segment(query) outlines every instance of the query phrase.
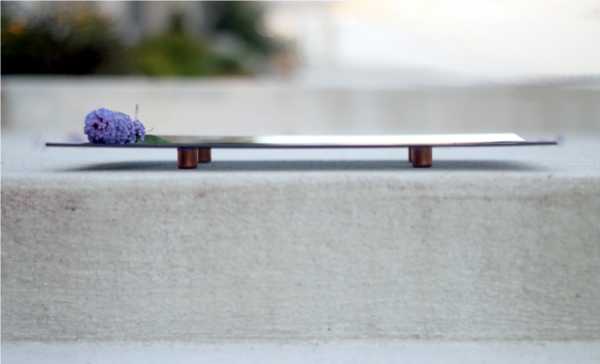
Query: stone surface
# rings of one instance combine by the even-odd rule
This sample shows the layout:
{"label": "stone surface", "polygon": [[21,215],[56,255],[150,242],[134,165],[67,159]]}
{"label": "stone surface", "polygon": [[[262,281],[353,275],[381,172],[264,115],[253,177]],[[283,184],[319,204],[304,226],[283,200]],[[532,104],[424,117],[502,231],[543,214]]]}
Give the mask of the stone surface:
{"label": "stone surface", "polygon": [[114,340],[119,341],[281,339],[332,340],[356,338],[387,339],[600,340],[600,144],[597,138],[570,138],[560,147],[434,149],[434,169],[412,170],[406,160],[406,150],[282,151],[214,151],[215,162],[193,171],[176,171],[174,150],[149,151],[46,149],[37,143],[13,136],[2,136],[2,338],[9,341]]}

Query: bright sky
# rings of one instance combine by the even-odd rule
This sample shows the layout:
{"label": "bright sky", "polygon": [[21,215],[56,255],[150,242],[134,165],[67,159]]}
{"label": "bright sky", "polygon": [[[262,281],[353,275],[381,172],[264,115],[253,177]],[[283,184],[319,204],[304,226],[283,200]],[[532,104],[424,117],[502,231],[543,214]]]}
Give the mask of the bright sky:
{"label": "bright sky", "polygon": [[475,75],[488,75],[512,77],[553,75],[560,76],[591,74],[600,74],[600,0],[456,0],[452,1],[430,0],[401,0],[355,1],[351,0],[331,4],[336,49],[333,53],[336,64],[351,67],[376,68],[395,68],[424,66]]}

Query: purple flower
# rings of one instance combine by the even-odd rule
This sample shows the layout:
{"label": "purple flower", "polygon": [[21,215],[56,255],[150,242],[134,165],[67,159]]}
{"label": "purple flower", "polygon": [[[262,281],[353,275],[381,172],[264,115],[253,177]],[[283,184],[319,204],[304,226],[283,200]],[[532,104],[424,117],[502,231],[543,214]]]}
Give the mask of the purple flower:
{"label": "purple flower", "polygon": [[132,121],[133,125],[133,129],[136,140],[136,142],[140,141],[144,141],[145,135],[145,129],[144,125],[138,120],[136,119]]}
{"label": "purple flower", "polygon": [[134,143],[144,140],[145,133],[145,129],[142,123],[138,120],[133,120],[126,114],[109,110],[105,108],[100,108],[87,114],[85,120],[84,133],[88,136],[88,140],[92,143],[101,144],[123,144]]}

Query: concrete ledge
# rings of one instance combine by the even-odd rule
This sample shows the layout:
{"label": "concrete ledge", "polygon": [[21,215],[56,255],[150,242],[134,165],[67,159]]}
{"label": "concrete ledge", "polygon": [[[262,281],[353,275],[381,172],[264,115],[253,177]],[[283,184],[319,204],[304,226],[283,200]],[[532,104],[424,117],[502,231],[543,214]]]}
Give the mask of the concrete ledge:
{"label": "concrete ledge", "polygon": [[[189,173],[167,170],[171,162],[139,161],[136,168],[124,161],[101,162],[109,155],[58,158],[59,154],[40,153],[41,168],[26,170],[17,169],[15,158],[7,149],[9,170],[2,178],[2,334],[4,340],[90,340],[143,341],[152,340],[325,339],[368,338],[413,339],[482,339],[591,340],[600,338],[600,181],[595,141],[553,149],[488,150],[469,163],[471,150],[440,152],[439,169],[412,171],[406,162],[391,161],[391,155],[379,155],[379,162],[295,162],[309,164],[293,169],[280,162],[243,163],[221,159],[210,168]],[[560,161],[574,154],[581,157],[571,165]],[[466,162],[454,161],[451,153],[461,153]]]}
{"label": "concrete ledge", "polygon": [[482,84],[469,87],[449,84],[421,86],[405,84],[406,77],[391,78],[389,84],[374,82],[374,87],[366,87],[355,82],[341,83],[259,79],[233,80],[126,78],[110,78],[62,77],[54,78],[2,77],[2,127],[8,129],[80,134],[84,115],[101,106],[133,114],[135,104],[140,104],[140,116],[147,128],[158,134],[286,134],[359,133],[368,134],[389,133],[496,132],[501,131],[600,132],[597,117],[600,113],[600,81],[591,79],[589,83],[531,85],[523,84]]}

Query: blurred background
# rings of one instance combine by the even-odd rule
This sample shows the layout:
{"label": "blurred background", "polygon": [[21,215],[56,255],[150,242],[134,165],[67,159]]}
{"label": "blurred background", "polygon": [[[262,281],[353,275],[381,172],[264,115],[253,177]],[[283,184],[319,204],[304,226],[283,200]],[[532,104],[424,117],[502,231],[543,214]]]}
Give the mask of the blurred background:
{"label": "blurred background", "polygon": [[152,133],[181,134],[359,133],[480,132],[511,131],[549,135],[565,133],[600,134],[600,2],[596,0],[479,0],[439,1],[435,0],[351,1],[336,2],[2,2],[2,133],[33,133],[37,135],[68,135],[72,139],[83,138],[83,116],[92,109],[106,107],[132,114],[139,103],[141,119]]}

